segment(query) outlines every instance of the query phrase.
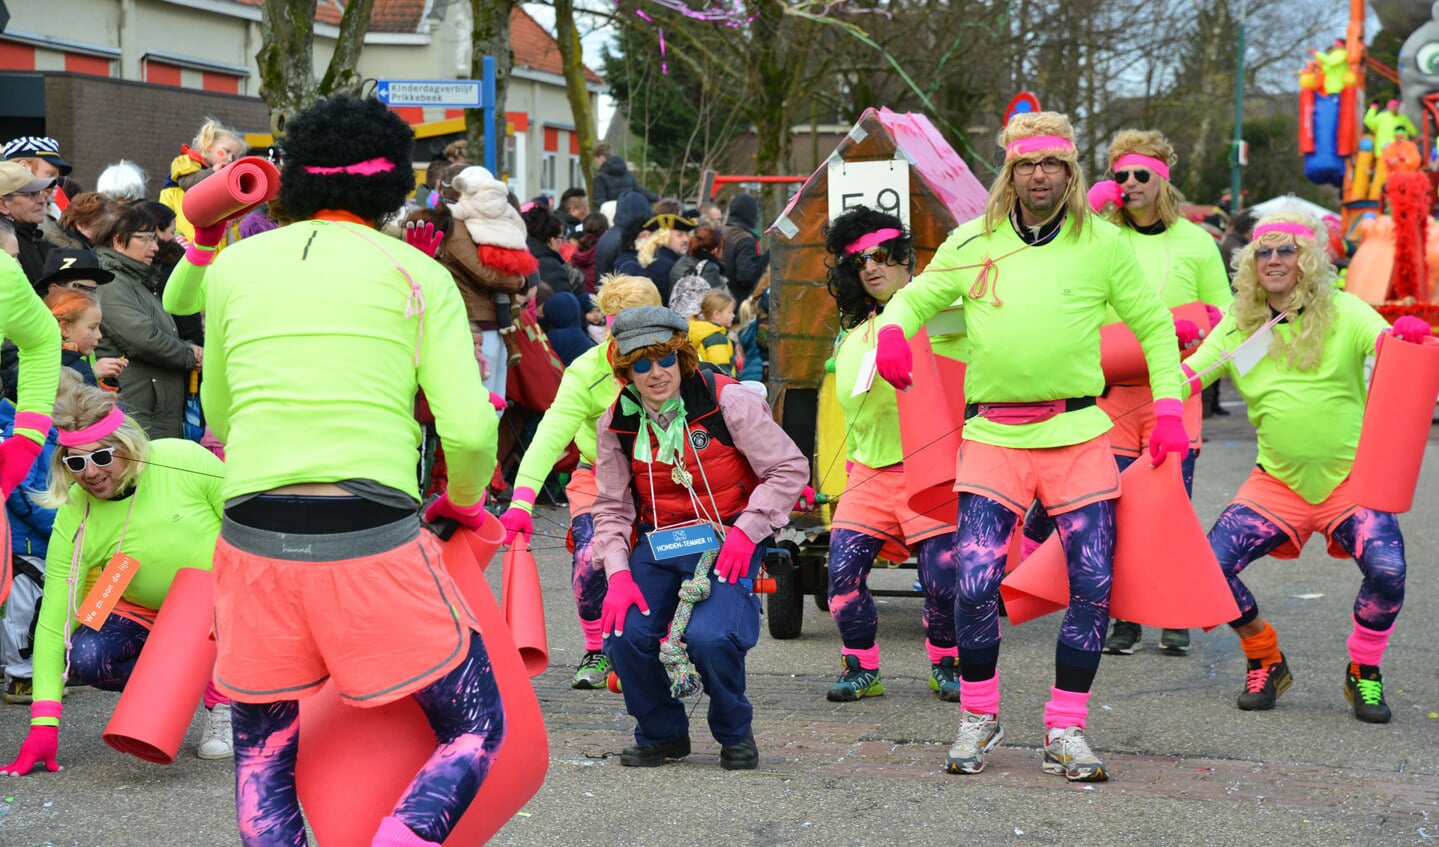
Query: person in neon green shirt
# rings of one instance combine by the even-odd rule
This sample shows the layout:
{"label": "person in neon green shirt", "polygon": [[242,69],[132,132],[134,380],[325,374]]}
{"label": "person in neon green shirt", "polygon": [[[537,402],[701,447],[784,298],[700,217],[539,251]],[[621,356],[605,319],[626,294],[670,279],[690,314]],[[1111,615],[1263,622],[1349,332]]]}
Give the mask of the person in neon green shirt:
{"label": "person in neon green shirt", "polygon": [[[48,489],[39,501],[57,510],[46,560],[44,595],[36,625],[31,728],[16,759],[0,772],[24,776],[38,762],[55,772],[62,690],[67,682],[121,691],[129,679],[179,568],[209,569],[221,517],[224,465],[210,451],[182,438],[150,441],[141,427],[117,407],[114,394],[82,383],[73,374],[54,407],[60,443],[52,458]],[[118,604],[97,630],[80,626],[69,610],[77,607],[106,564],[121,552],[140,564]],[[208,760],[231,756],[229,701],[210,684],[205,691],[206,730],[197,755]]]}
{"label": "person in neon green shirt", "polygon": [[1367,405],[1366,362],[1384,332],[1396,337],[1385,343],[1422,343],[1432,332],[1425,321],[1405,315],[1391,327],[1361,299],[1333,287],[1335,271],[1323,252],[1326,230],[1316,221],[1300,213],[1278,213],[1259,221],[1253,242],[1240,253],[1234,307],[1184,367],[1193,393],[1226,372],[1245,401],[1258,439],[1258,465],[1207,534],[1233,593],[1241,615],[1231,622],[1249,664],[1237,705],[1242,710],[1268,710],[1294,681],[1273,628],[1260,614],[1254,596],[1238,577],[1247,566],[1261,557],[1297,558],[1306,540],[1317,531],[1326,538],[1331,556],[1353,556],[1363,577],[1353,608],[1344,691],[1357,719],[1380,724],[1390,720],[1380,665],[1404,599],[1407,565],[1397,516],[1358,506],[1347,488]]}
{"label": "person in neon green shirt", "polygon": [[[60,376],[61,340],[59,326],[29,283],[19,263],[11,256],[0,252],[0,334],[16,343],[19,350],[20,374],[16,397],[15,436],[0,443],[0,498],[7,497],[28,474],[36,458],[40,455],[51,425],[51,410]],[[0,168],[0,191],[5,180],[25,179],[30,173],[18,164],[10,170]],[[15,167],[24,174],[11,176]]]}
{"label": "person in neon green shirt", "polygon": [[[1089,192],[1092,210],[1106,214],[1132,248],[1146,279],[1169,308],[1197,302],[1204,304],[1208,317],[1205,327],[1185,318],[1174,318],[1180,347],[1191,351],[1234,299],[1218,246],[1209,234],[1179,214],[1183,197],[1170,180],[1170,170],[1178,160],[1168,140],[1158,131],[1123,130],[1114,137],[1107,152],[1113,179],[1099,182]],[[1142,456],[1154,424],[1153,397],[1146,382],[1138,381],[1108,385],[1097,403],[1116,424],[1108,436],[1121,471]],[[1184,406],[1184,424],[1191,443],[1181,466],[1186,491],[1192,494],[1194,468],[1201,446],[1202,410],[1199,396],[1191,397]],[[1117,619],[1104,647],[1107,654],[1131,655],[1142,634],[1140,625]],[[1029,552],[1049,535],[1053,524],[1041,509],[1033,510],[1025,524],[1025,548]],[[1164,629],[1159,643],[1166,652],[1182,655],[1190,651],[1190,636],[1185,629]],[[1111,322],[1119,320],[1111,311]]]}
{"label": "person in neon green shirt", "polygon": [[[612,663],[604,653],[600,623],[607,582],[603,568],[593,557],[594,524],[590,513],[595,493],[594,468],[598,418],[614,403],[620,387],[609,361],[609,338],[584,353],[566,368],[554,401],[544,414],[518,469],[510,508],[499,518],[506,529],[505,544],[511,544],[519,534],[527,538],[533,534],[533,511],[537,490],[572,441],[579,450],[581,461],[566,489],[571,515],[568,540],[573,555],[572,584],[585,651],[571,684],[576,689],[604,689]],[[662,305],[659,291],[647,277],[612,275],[604,278],[596,297],[600,310],[611,319],[625,308]]]}
{"label": "person in neon green shirt", "polygon": [[904,481],[904,458],[898,436],[899,422],[895,388],[874,377],[872,366],[878,322],[892,296],[910,282],[915,263],[912,237],[898,217],[860,206],[831,221],[826,230],[826,248],[831,256],[828,289],[837,302],[842,330],[834,345],[835,391],[846,420],[847,482],[831,521],[828,572],[828,608],[842,636],[841,674],[825,695],[829,701],[844,702],[885,694],[877,639],[878,610],[866,583],[876,556],[898,561],[908,560],[912,549],[918,558],[919,583],[924,595],[925,645],[931,667],[929,685],[944,701],[957,702],[960,696],[954,626],[955,549],[952,501],[938,513],[920,513],[908,507]]}
{"label": "person in neon green shirt", "polygon": [[[416,248],[375,231],[413,188],[411,128],[377,101],[337,96],[318,101],[288,121],[279,204],[296,222],[233,244],[207,268],[203,280],[207,328],[202,399],[210,426],[226,447],[225,513],[214,557],[218,687],[234,699],[238,820],[245,847],[305,840],[295,781],[300,701],[330,683],[344,702],[369,709],[411,696],[436,732],[437,748],[378,828],[374,845],[441,844],[471,804],[504,738],[504,709],[479,625],[444,567],[437,537],[421,527],[416,466],[421,433],[412,410],[423,389],[447,456],[450,487],[424,512],[427,520],[447,518],[476,529],[487,519],[480,500],[495,465],[497,419],[483,386],[460,293],[445,268]],[[198,232],[185,261],[202,265],[211,236]]]}
{"label": "person in neon green shirt", "polygon": [[1400,111],[1400,100],[1390,99],[1382,111],[1376,101],[1370,103],[1363,120],[1365,127],[1374,134],[1374,149],[1377,155],[1382,156],[1384,150],[1394,139],[1397,130],[1404,129],[1410,138],[1418,137],[1419,133],[1411,119]]}
{"label": "person in neon green shirt", "polygon": [[927,320],[962,297],[969,344],[964,393],[970,404],[957,466],[959,572],[955,615],[961,677],[962,722],[945,764],[951,773],[979,773],[1004,734],[998,718],[999,587],[1011,538],[1024,513],[1036,498],[1054,517],[1067,556],[1071,599],[1057,643],[1055,684],[1045,709],[1044,770],[1077,782],[1107,780],[1107,772],[1084,738],[1089,694],[1103,649],[1113,569],[1114,503],[1120,492],[1118,472],[1105,438],[1111,420],[1094,402],[1104,385],[1098,332],[1111,306],[1139,338],[1148,364],[1157,422],[1149,443],[1152,462],[1189,449],[1181,415],[1178,351],[1172,318],[1145,277],[1115,226],[1087,213],[1085,181],[1067,116],[1042,111],[1013,116],[999,137],[1006,154],[1004,170],[992,187],[985,215],[958,227],[941,246],[925,271],[891,297],[880,323],[876,359],[877,373],[898,389],[910,385],[911,355],[906,339]]}

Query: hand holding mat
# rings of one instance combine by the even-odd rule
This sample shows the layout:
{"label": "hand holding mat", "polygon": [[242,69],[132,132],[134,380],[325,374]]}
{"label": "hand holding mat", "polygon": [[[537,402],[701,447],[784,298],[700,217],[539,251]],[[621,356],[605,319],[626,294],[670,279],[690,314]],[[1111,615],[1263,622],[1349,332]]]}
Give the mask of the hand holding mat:
{"label": "hand holding mat", "polygon": [[274,164],[261,157],[249,156],[240,159],[216,170],[209,176],[185,192],[182,207],[185,217],[198,229],[243,216],[278,195],[280,184],[280,174]]}

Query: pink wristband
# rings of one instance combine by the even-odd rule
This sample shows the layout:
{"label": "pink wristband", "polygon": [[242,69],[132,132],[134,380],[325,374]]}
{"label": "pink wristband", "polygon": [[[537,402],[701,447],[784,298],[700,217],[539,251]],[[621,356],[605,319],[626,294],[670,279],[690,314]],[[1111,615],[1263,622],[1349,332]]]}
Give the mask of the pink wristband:
{"label": "pink wristband", "polygon": [[43,718],[50,718],[58,720],[61,716],[63,707],[61,701],[45,701],[37,700],[32,703],[32,719]]}
{"label": "pink wristband", "polygon": [[1156,399],[1153,404],[1153,412],[1155,417],[1170,416],[1178,418],[1182,417],[1183,413],[1183,401],[1173,398]]}
{"label": "pink wristband", "polygon": [[211,263],[215,257],[217,248],[213,247],[206,248],[192,243],[186,247],[185,255],[185,259],[193,265],[199,267],[204,267]]}
{"label": "pink wristband", "polygon": [[532,507],[536,500],[536,490],[526,486],[522,486],[514,489],[510,504],[524,503]]}
{"label": "pink wristband", "polygon": [[1181,368],[1187,377],[1191,395],[1196,395],[1201,393],[1203,389],[1202,383],[1196,373],[1186,364],[1181,364]]}
{"label": "pink wristband", "polygon": [[47,435],[52,424],[51,416],[37,412],[19,412],[14,416],[14,430],[27,429],[32,430],[40,434],[42,439]]}

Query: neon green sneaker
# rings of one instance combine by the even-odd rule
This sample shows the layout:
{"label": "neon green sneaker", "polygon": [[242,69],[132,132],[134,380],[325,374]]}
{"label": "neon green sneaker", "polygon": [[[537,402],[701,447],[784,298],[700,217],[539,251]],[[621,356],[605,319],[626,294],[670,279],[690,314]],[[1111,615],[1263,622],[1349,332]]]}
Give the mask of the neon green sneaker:
{"label": "neon green sneaker", "polygon": [[882,696],[885,692],[880,675],[880,671],[861,668],[858,657],[845,655],[842,659],[843,672],[835,684],[831,686],[827,694],[827,700],[834,702],[852,702],[864,697]]}
{"label": "neon green sneaker", "polygon": [[1367,666],[1349,662],[1344,693],[1357,719],[1371,723],[1388,723],[1391,719],[1392,715],[1383,695],[1383,678],[1378,666]]}

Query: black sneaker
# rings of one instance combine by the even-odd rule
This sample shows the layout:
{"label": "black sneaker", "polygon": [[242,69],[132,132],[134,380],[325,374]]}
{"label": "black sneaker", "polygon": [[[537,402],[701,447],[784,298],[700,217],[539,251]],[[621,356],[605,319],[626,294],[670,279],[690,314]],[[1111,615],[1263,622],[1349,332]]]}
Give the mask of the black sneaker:
{"label": "black sneaker", "polygon": [[1142,627],[1138,624],[1121,620],[1115,619],[1112,630],[1105,644],[1104,653],[1118,655],[1133,655],[1136,645],[1140,640],[1142,635]]}
{"label": "black sneaker", "polygon": [[1237,705],[1240,710],[1268,710],[1273,708],[1278,697],[1292,685],[1293,679],[1282,653],[1279,661],[1263,667],[1258,660],[1248,659],[1248,669],[1244,691],[1238,696]]}
{"label": "black sneaker", "polygon": [[656,767],[665,764],[667,759],[679,759],[688,756],[691,751],[690,739],[687,735],[670,741],[651,744],[636,744],[623,750],[620,759],[621,765],[628,767]]}
{"label": "black sneaker", "polygon": [[726,770],[749,770],[757,768],[759,756],[755,739],[752,734],[743,740],[735,744],[722,746],[720,757],[721,767]]}
{"label": "black sneaker", "polygon": [[1383,695],[1383,678],[1378,666],[1362,665],[1352,662],[1348,666],[1344,694],[1358,720],[1371,723],[1389,723],[1392,715]]}
{"label": "black sneaker", "polygon": [[1191,649],[1191,640],[1189,630],[1185,629],[1162,629],[1160,645],[1163,652],[1173,655],[1187,655]]}

